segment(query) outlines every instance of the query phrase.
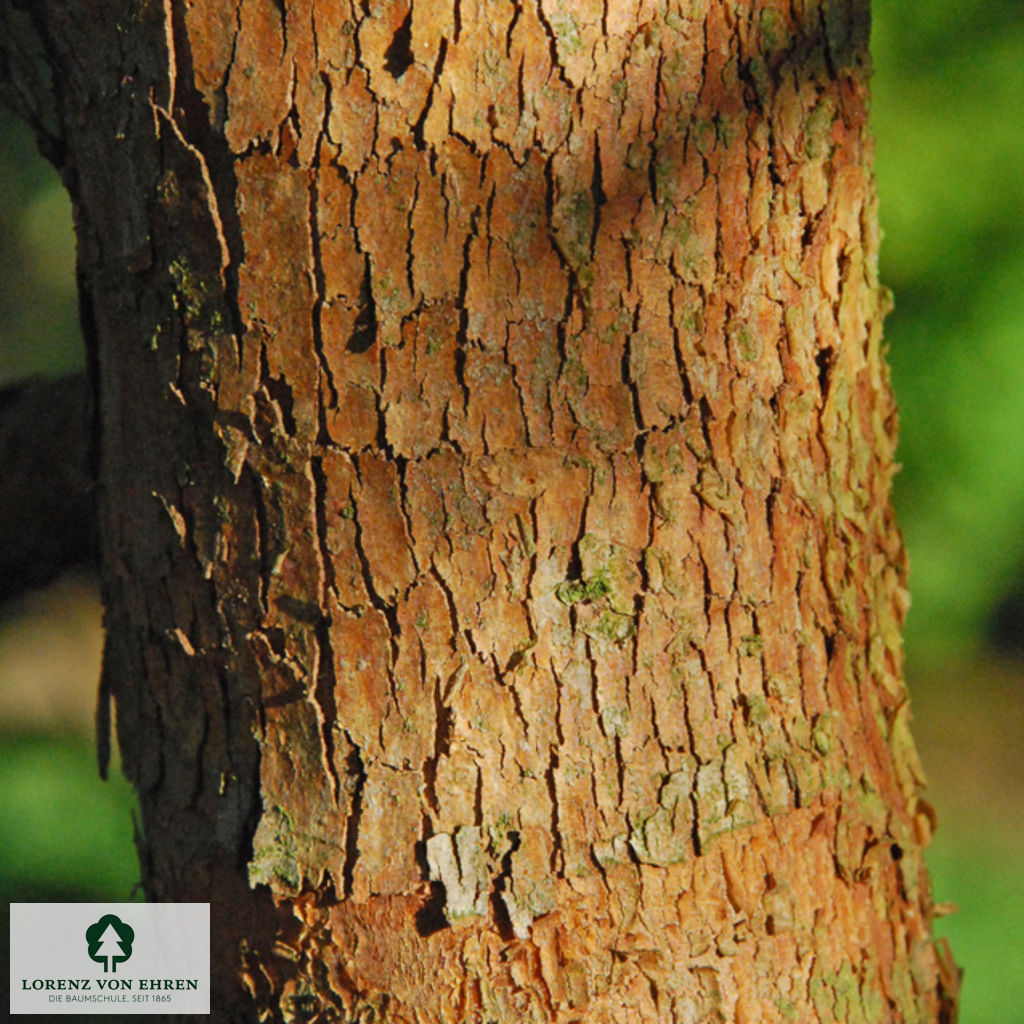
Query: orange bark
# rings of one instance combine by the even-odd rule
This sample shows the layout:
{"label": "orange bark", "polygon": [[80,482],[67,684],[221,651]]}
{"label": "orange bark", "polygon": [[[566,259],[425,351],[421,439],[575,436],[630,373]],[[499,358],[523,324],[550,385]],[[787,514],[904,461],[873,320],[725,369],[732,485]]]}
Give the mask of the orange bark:
{"label": "orange bark", "polygon": [[[72,64],[59,85],[98,355],[102,420],[109,679],[126,770],[141,792],[146,888],[153,898],[213,901],[222,1016],[395,1022],[951,1021],[956,969],[933,941],[923,849],[931,830],[901,672],[904,558],[889,501],[896,419],[880,344],[886,293],[877,280],[877,228],[867,118],[867,13],[862,2],[597,3],[558,0],[163,3],[54,24],[55,45],[104,56]],[[231,995],[240,978],[256,1011]]]}

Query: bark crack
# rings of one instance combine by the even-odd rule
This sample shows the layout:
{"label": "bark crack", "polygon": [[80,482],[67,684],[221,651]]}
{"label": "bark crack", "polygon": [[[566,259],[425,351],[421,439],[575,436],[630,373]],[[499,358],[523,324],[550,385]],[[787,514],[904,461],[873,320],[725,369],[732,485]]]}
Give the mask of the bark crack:
{"label": "bark crack", "polygon": [[[319,225],[319,171],[321,159],[321,148],[326,127],[322,123],[316,147],[309,188],[309,219],[312,253],[312,276],[314,287],[314,296],[311,313],[311,325],[314,347],[320,370],[318,382],[318,439],[321,444],[329,443],[330,436],[327,426],[326,411],[338,407],[338,394],[330,364],[325,352],[322,319],[326,296],[326,281],[322,258],[322,246]],[[330,80],[325,76],[328,99],[330,94]],[[326,403],[324,393],[325,385],[328,394]],[[324,564],[330,564],[327,558]]]}
{"label": "bark crack", "polygon": [[442,37],[439,42],[438,53],[433,70],[431,83],[426,96],[423,107],[418,118],[412,127],[412,134],[417,151],[423,152],[428,148],[424,134],[426,121],[434,101],[434,95],[440,82],[448,48],[448,38]]}
{"label": "bark crack", "polygon": [[[385,616],[389,626],[389,644],[390,656],[389,679],[391,675],[390,668],[397,664],[399,653],[399,640],[401,630],[394,605],[387,602],[378,590],[364,543],[364,528],[359,510],[359,503],[354,501],[352,521],[355,529],[355,540],[354,547],[366,590],[373,606]],[[359,467],[359,459],[354,457],[353,461],[361,487],[363,482]]]}
{"label": "bark crack", "polygon": [[358,839],[363,807],[363,794],[367,778],[366,766],[361,754],[361,749],[346,729],[344,736],[350,747],[347,763],[348,775],[352,782],[351,808],[346,822],[345,855],[342,870],[342,886],[345,896],[351,897],[354,890],[354,870],[359,854]]}
{"label": "bark crack", "polygon": [[562,842],[556,775],[560,762],[558,750],[553,744],[549,753],[549,762],[545,774],[551,805],[551,826],[552,848],[550,860],[550,868],[555,875],[560,875],[564,867],[565,859]]}
{"label": "bark crack", "polygon": [[549,51],[552,69],[556,71],[561,82],[570,92],[573,96],[577,96],[577,90],[567,76],[566,70],[561,62],[558,50],[558,36],[550,20],[546,15],[543,8],[543,0],[536,0],[536,12],[538,20],[543,28],[548,40]]}
{"label": "bark crack", "polygon": [[[328,773],[332,786],[332,796],[336,803],[340,793],[341,783],[336,771],[334,731],[338,716],[336,698],[337,675],[333,647],[330,638],[330,617],[324,614],[317,622],[316,629],[318,660],[315,690],[315,700],[320,712],[320,726]],[[326,610],[329,595],[336,594],[334,567],[327,541],[328,533],[326,509],[327,480],[320,457],[314,457],[310,462],[315,494],[314,507],[318,548],[318,606]]]}

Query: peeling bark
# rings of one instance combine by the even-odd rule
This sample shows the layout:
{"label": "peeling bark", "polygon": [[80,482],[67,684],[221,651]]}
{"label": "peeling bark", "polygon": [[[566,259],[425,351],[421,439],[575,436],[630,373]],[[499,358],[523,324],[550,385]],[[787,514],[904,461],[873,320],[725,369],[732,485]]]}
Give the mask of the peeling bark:
{"label": "peeling bark", "polygon": [[163,2],[49,5],[38,17],[53,65],[98,372],[102,436],[101,495],[108,633],[104,680],[116,702],[125,769],[141,794],[144,873],[149,897],[213,902],[220,1018],[424,1022],[949,1021],[957,971],[931,934],[931,897],[921,855],[933,825],[909,731],[900,642],[906,565],[889,498],[897,421],[880,344],[887,293],[877,279],[878,232],[867,120],[867,12],[865,3],[441,2]]}

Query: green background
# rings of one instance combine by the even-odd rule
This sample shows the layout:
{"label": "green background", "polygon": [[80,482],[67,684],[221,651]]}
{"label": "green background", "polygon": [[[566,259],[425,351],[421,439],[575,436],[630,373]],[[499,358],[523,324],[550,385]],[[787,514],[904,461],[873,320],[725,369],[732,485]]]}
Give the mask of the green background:
{"label": "green background", "polygon": [[[965,971],[960,1024],[1024,1023],[1024,752],[1024,528],[1024,5],[1017,0],[940,0],[918,5],[887,0],[874,4],[873,120],[883,230],[882,276],[897,298],[885,330],[901,417],[901,472],[896,483],[897,507],[911,557],[912,608],[906,632],[908,677],[914,699],[915,732],[941,820],[929,857],[937,900],[960,907],[938,923]],[[0,883],[7,900],[136,899],[131,792],[117,774],[106,785],[98,782],[91,740],[75,727],[17,724],[13,719],[0,727]],[[80,367],[83,355],[76,325],[73,242],[68,200],[54,173],[36,156],[30,136],[11,119],[0,120],[0,384],[34,373],[58,373]],[[0,608],[0,653],[26,631],[31,609]]]}
{"label": "green background", "polygon": [[960,1024],[1015,1024],[1024,1018],[1024,714],[1024,333],[1024,5],[1017,0],[939,0],[918,4],[875,2],[873,112],[883,241],[881,275],[896,295],[896,307],[885,324],[894,385],[901,412],[900,474],[896,481],[897,509],[910,555],[912,605],[906,632],[907,669],[916,721],[916,735],[941,821],[929,857],[936,899],[956,903],[959,912],[938,922],[964,972]]}

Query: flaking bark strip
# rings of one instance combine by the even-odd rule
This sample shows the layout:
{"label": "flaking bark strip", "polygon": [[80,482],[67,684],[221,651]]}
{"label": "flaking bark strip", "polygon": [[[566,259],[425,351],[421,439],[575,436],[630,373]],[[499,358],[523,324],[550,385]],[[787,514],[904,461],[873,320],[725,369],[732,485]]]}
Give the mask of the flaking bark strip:
{"label": "flaking bark strip", "polygon": [[461,826],[454,834],[442,833],[430,837],[426,842],[426,854],[431,880],[442,883],[445,890],[445,914],[452,925],[459,926],[472,917],[481,917],[488,912],[488,896],[490,889],[490,880],[486,867],[482,829],[472,826]]}

